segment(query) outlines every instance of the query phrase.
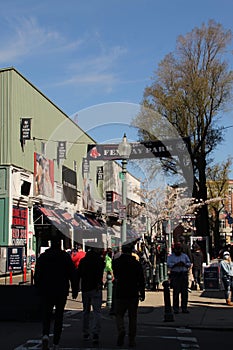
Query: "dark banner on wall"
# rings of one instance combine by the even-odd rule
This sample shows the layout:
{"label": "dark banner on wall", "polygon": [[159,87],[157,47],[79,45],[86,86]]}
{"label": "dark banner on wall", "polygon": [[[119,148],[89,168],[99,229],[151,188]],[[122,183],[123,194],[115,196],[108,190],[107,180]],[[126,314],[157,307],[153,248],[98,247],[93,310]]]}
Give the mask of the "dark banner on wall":
{"label": "dark banner on wall", "polygon": [[58,142],[57,151],[57,160],[59,163],[59,160],[64,159],[66,159],[66,141],[60,141]]}
{"label": "dark banner on wall", "polygon": [[96,172],[96,183],[98,187],[99,182],[102,181],[103,181],[104,177],[104,175],[103,166],[98,166]]}
{"label": "dark banner on wall", "polygon": [[122,201],[122,196],[117,193],[113,191],[106,191],[106,212],[108,213],[112,213],[119,214],[120,208]]}
{"label": "dark banner on wall", "polygon": [[90,166],[89,160],[88,160],[85,158],[83,158],[82,165],[82,176],[84,179],[85,175],[86,174],[90,173],[89,172]]}
{"label": "dark banner on wall", "polygon": [[65,199],[69,202],[75,204],[77,203],[77,181],[76,172],[70,169],[65,166],[62,166],[62,176],[63,192]]}
{"label": "dark banner on wall", "polygon": [[30,140],[31,138],[31,118],[21,118],[20,127],[20,140],[22,148],[23,148],[24,145],[26,140]]}

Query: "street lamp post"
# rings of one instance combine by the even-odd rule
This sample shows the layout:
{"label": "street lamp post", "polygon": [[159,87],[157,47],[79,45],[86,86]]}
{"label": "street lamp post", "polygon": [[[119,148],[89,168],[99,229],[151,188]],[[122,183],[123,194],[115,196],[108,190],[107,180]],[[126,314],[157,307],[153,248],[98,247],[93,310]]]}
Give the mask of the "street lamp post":
{"label": "street lamp post", "polygon": [[129,158],[131,151],[131,146],[127,141],[126,134],[124,134],[122,141],[119,145],[118,148],[118,152],[122,160],[122,178],[121,176],[122,184],[122,205],[124,212],[123,219],[122,217],[121,236],[121,245],[123,245],[126,240],[126,225],[127,221],[126,212],[126,208],[127,188],[127,181],[126,177],[127,171],[127,162]]}

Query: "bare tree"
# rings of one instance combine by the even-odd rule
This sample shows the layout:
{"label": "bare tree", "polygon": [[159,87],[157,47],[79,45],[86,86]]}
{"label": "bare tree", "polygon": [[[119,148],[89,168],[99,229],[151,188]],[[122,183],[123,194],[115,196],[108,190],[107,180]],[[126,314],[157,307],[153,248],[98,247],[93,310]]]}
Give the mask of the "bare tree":
{"label": "bare tree", "polygon": [[[146,87],[144,93],[143,107],[157,112],[171,124],[182,138],[189,137],[190,141],[188,148],[192,164],[192,174],[194,181],[192,195],[199,200],[201,199],[205,202],[207,198],[206,175],[206,169],[211,153],[223,138],[223,128],[217,125],[220,119],[220,114],[230,100],[232,91],[233,73],[228,69],[228,65],[224,57],[226,50],[232,39],[232,34],[230,30],[225,30],[222,26],[211,19],[207,25],[203,24],[200,28],[194,28],[188,35],[178,37],[175,52],[167,55],[160,63],[158,69],[155,73],[151,86]],[[160,139],[163,133],[163,126],[157,120],[153,120],[153,114],[143,113],[143,119],[141,114],[134,119],[133,124],[139,127],[141,140]],[[198,235],[209,235],[209,228],[207,204],[200,208],[196,222]],[[177,173],[177,163],[169,159],[162,159],[164,167],[169,172]],[[149,118],[150,128],[143,126],[148,124],[147,118]]]}
{"label": "bare tree", "polygon": [[224,204],[226,197],[228,194],[228,183],[230,167],[232,163],[232,159],[229,157],[226,161],[222,163],[218,163],[213,166],[207,168],[207,180],[208,198],[222,197],[221,201],[212,201],[209,206],[210,227],[213,233],[215,249],[216,248],[218,252],[220,248],[219,244],[220,240],[220,234],[219,230],[220,224],[220,218],[219,216],[225,205]]}

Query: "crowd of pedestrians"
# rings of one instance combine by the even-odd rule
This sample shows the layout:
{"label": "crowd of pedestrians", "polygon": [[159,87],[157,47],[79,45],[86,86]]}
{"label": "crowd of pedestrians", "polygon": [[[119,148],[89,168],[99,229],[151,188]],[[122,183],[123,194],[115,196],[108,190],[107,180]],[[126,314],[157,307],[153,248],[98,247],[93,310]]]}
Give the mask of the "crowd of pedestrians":
{"label": "crowd of pedestrians", "polygon": [[42,350],[49,350],[49,339],[53,310],[55,307],[53,333],[53,350],[59,349],[59,343],[62,332],[64,310],[70,288],[72,293],[72,298],[75,300],[81,291],[83,309],[82,316],[82,324],[83,340],[87,341],[91,340],[94,346],[98,346],[101,333],[101,312],[103,300],[102,296],[103,288],[105,288],[106,276],[110,276],[113,283],[113,294],[112,313],[115,317],[116,323],[116,344],[121,347],[124,343],[126,332],[124,319],[127,312],[129,323],[128,332],[129,347],[135,347],[136,343],[137,317],[138,304],[145,299],[145,277],[142,263],[141,263],[139,254],[135,251],[133,244],[123,245],[121,251],[116,251],[114,256],[110,248],[103,254],[102,250],[97,248],[89,248],[85,253],[80,246],[68,253],[61,249],[61,241],[58,239],[51,239],[51,247],[41,254],[37,260],[34,277],[35,285],[41,297],[41,302],[43,310],[42,317]]}
{"label": "crowd of pedestrians", "polygon": [[[136,347],[137,317],[139,302],[145,300],[145,289],[157,291],[160,282],[159,269],[161,264],[166,263],[168,269],[166,278],[169,282],[170,287],[173,291],[172,296],[172,307],[174,313],[189,313],[188,306],[188,294],[193,290],[200,290],[202,286],[203,253],[196,241],[191,248],[181,235],[173,245],[171,254],[165,254],[165,249],[159,244],[154,243],[150,246],[144,242],[139,241],[119,247],[114,250],[108,248],[104,253],[101,249],[89,247],[85,252],[80,245],[68,253],[61,249],[61,243],[59,239],[52,239],[50,248],[40,255],[36,262],[34,281],[42,300],[42,350],[49,350],[49,337],[52,317],[54,308],[53,343],[53,350],[58,349],[62,331],[64,309],[70,289],[74,300],[81,292],[83,309],[82,316],[82,335],[84,341],[92,341],[93,345],[99,346],[101,334],[101,314],[103,299],[102,294],[107,285],[108,281],[112,281],[112,300],[110,314],[114,316],[116,324],[116,344],[120,347],[124,346],[126,333],[128,337],[128,347]],[[220,264],[222,280],[225,292],[225,296],[227,305],[233,306],[233,264],[228,250],[223,253],[223,259]],[[125,326],[126,314],[128,318],[128,330]]]}

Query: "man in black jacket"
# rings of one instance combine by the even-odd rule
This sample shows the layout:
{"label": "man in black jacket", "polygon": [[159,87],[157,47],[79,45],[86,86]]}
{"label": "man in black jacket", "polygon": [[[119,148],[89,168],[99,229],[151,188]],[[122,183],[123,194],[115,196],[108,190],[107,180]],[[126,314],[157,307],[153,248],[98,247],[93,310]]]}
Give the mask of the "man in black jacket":
{"label": "man in black jacket", "polygon": [[53,349],[58,349],[58,346],[62,331],[64,310],[69,292],[70,282],[74,294],[76,291],[74,283],[74,278],[75,268],[70,256],[70,255],[61,249],[61,241],[54,237],[51,241],[51,247],[41,254],[37,260],[35,268],[35,273],[34,278],[35,284],[41,297],[42,305],[42,350],[49,350],[49,337],[51,320],[54,306],[55,306],[54,334],[53,339]]}
{"label": "man in black jacket", "polygon": [[[85,341],[90,339],[90,336],[92,336],[93,345],[98,345],[99,341],[99,337],[101,329],[101,318],[102,296],[103,274],[105,265],[104,260],[100,255],[100,251],[92,247],[86,254],[84,258],[81,259],[78,267],[76,270],[76,283],[78,286],[81,280],[82,301],[83,305],[83,338]],[[93,309],[93,320],[92,327],[90,327],[90,317],[91,305]],[[73,298],[77,298],[77,293],[73,293]]]}
{"label": "man in black jacket", "polygon": [[116,285],[116,309],[116,319],[118,334],[117,345],[121,347],[124,343],[125,333],[124,317],[127,310],[128,311],[129,325],[128,331],[129,343],[129,347],[135,347],[135,342],[137,323],[137,313],[139,300],[144,302],[145,298],[145,281],[142,267],[140,263],[135,258],[132,254],[132,246],[128,245],[122,245],[122,253],[119,258],[113,260],[113,273]]}

